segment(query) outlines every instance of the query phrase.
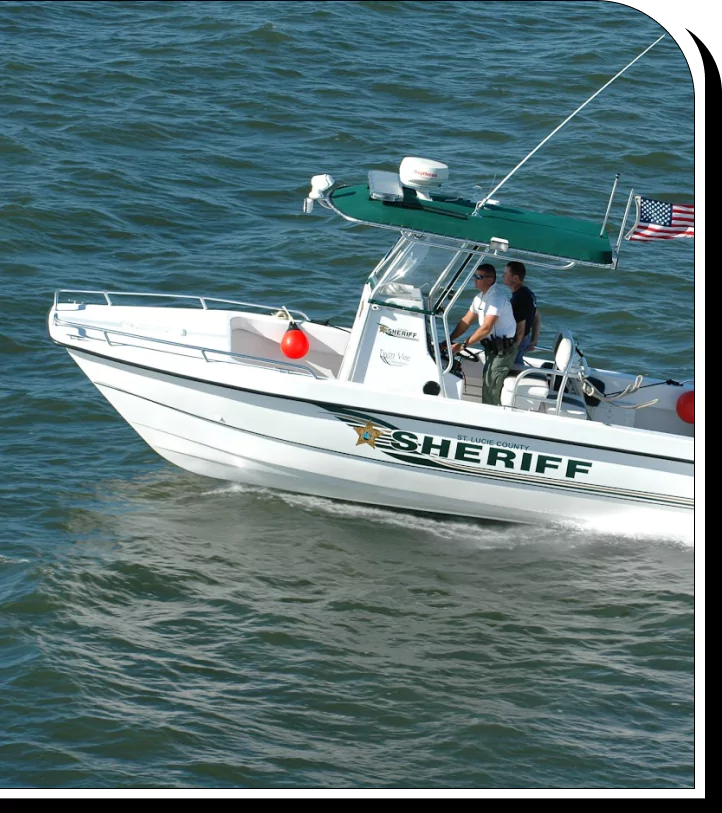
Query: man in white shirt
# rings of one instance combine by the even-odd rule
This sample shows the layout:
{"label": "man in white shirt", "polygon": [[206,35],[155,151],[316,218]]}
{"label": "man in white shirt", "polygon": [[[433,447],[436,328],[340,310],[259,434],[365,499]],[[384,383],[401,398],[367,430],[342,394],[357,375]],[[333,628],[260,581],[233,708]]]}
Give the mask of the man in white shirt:
{"label": "man in white shirt", "polygon": [[518,349],[514,339],[517,327],[510,301],[501,288],[496,285],[496,269],[490,263],[483,263],[477,269],[474,275],[475,287],[479,293],[474,299],[468,312],[459,322],[450,335],[452,342],[467,331],[478,317],[479,326],[465,342],[452,344],[451,353],[455,354],[470,345],[481,343],[485,351],[485,361],[482,384],[482,403],[495,405],[499,405],[503,383],[516,357]]}

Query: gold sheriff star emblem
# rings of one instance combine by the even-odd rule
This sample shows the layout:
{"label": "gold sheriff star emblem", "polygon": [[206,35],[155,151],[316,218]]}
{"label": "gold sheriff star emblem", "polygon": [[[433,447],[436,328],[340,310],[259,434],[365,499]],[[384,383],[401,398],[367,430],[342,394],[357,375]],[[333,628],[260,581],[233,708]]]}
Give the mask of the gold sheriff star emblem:
{"label": "gold sheriff star emblem", "polygon": [[384,432],[375,428],[369,420],[365,426],[361,427],[354,427],[354,431],[358,434],[358,439],[356,445],[368,444],[374,449],[377,440]]}

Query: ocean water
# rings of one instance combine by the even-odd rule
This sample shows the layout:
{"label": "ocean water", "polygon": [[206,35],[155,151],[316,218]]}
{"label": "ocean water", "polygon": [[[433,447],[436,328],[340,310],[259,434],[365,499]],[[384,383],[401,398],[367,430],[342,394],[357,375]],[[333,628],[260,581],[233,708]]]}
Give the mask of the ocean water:
{"label": "ocean water", "polygon": [[[449,186],[468,196],[488,192],[571,112],[665,31],[650,15],[614,2],[304,2],[5,2],[0,5],[0,170],[0,271],[2,278],[0,417],[0,795],[53,793],[324,793],[645,792],[673,795],[703,790],[703,657],[700,651],[701,527],[534,528],[386,510],[206,480],[174,468],[150,450],[46,334],[45,319],[56,288],[81,288],[199,294],[300,308],[316,318],[350,324],[366,274],[391,245],[390,234],[342,222],[325,213],[301,216],[301,202],[315,173],[358,183],[373,168],[393,170],[405,155],[423,155],[450,164]],[[695,197],[694,90],[687,60],[669,35],[552,138],[494,197],[513,205],[602,221],[616,173],[621,177],[609,221],[617,234],[629,191],[688,203]],[[695,373],[695,269],[693,240],[623,246],[619,271],[529,272],[544,318],[542,340],[569,326],[594,365],[682,381]]]}

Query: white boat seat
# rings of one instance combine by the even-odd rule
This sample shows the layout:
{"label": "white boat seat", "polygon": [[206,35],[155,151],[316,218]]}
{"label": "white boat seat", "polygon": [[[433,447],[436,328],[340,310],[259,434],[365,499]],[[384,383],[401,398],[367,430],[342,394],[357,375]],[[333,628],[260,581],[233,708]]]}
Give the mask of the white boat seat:
{"label": "white boat seat", "polygon": [[574,361],[574,357],[576,345],[574,338],[571,332],[567,330],[562,330],[557,335],[553,348],[554,362],[544,362],[539,369],[543,370],[556,371],[556,375],[548,375],[547,377],[550,382],[550,389],[552,393],[557,392],[562,381],[563,373],[568,372],[573,374]]}
{"label": "white boat seat", "polygon": [[555,365],[557,369],[562,371],[566,370],[573,357],[575,346],[575,342],[573,336],[570,331],[564,330],[559,332],[556,338],[553,350]]}
{"label": "white boat seat", "polygon": [[[526,409],[538,409],[541,401],[549,396],[549,385],[548,376],[533,374],[528,374],[521,377],[517,384],[517,375],[507,376],[502,387],[501,402],[502,406],[515,406]],[[514,396],[515,385],[516,387],[516,404],[511,403]]]}
{"label": "white boat seat", "polygon": [[[552,413],[556,412],[560,396],[559,389],[564,373],[573,373],[576,343],[571,332],[567,330],[558,332],[554,345],[554,362],[545,362],[539,367],[512,370],[510,375],[505,379],[501,395],[501,405],[515,408]],[[559,408],[559,414],[586,419],[587,415],[583,399],[571,391],[572,382],[568,379]]]}

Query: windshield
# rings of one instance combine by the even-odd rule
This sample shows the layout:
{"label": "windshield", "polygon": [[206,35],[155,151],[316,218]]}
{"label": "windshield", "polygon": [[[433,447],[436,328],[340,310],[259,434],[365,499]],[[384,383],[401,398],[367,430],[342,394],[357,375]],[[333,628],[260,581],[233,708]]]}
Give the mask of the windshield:
{"label": "windshield", "polygon": [[455,280],[471,259],[471,254],[457,245],[449,248],[429,244],[417,239],[401,238],[404,245],[401,250],[391,252],[387,269],[379,269],[382,273],[380,281],[372,293],[370,302],[395,307],[432,313],[443,310],[443,302]]}

